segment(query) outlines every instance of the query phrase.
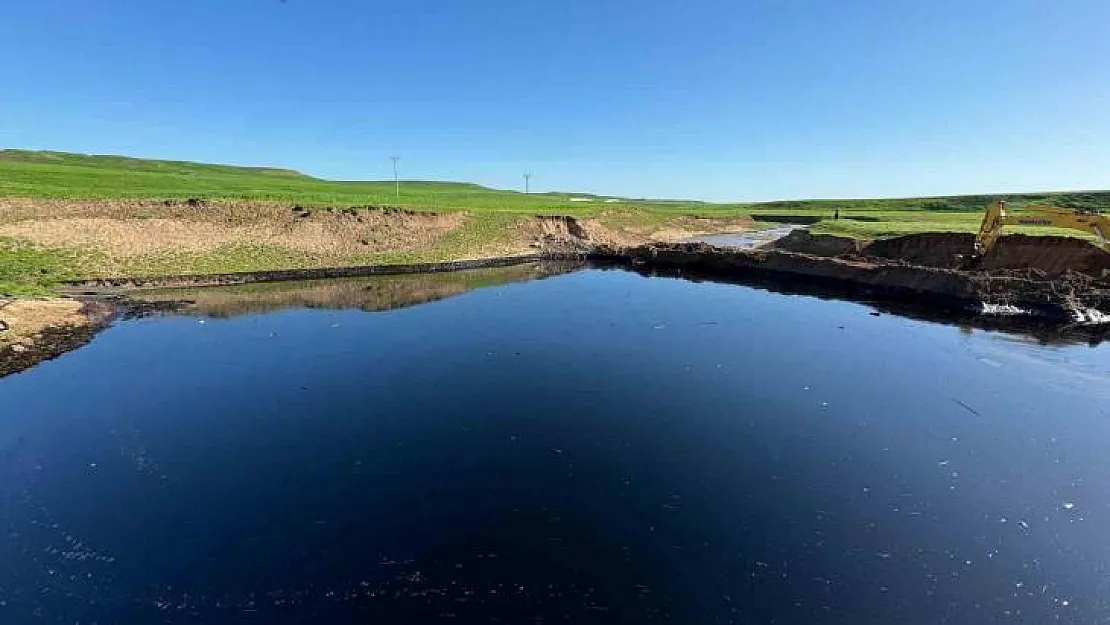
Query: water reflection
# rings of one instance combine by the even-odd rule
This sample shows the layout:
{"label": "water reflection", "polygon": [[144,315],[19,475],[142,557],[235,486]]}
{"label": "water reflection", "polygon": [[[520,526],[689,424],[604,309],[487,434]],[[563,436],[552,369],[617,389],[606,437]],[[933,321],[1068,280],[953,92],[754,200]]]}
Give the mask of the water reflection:
{"label": "water reflection", "polygon": [[130,299],[137,303],[141,315],[160,314],[180,314],[223,318],[264,313],[293,308],[356,309],[370,312],[396,309],[423,304],[456,296],[476,289],[545,278],[583,268],[583,263],[553,261],[447,272],[386,275],[368,277],[294,281],[142,291],[134,293]]}
{"label": "water reflection", "polygon": [[[1065,323],[1058,318],[1031,316],[995,316],[983,314],[975,305],[962,301],[916,301],[912,295],[900,297],[873,291],[865,286],[791,276],[730,275],[717,272],[682,269],[635,268],[636,273],[647,276],[742,286],[778,293],[867,304],[875,310],[875,314],[885,313],[920,321],[956,326],[968,333],[978,330],[1007,333],[1020,340],[1051,346],[1088,345],[1094,348],[1110,338],[1110,324],[1081,325]],[[623,267],[608,266],[607,268],[622,271]]]}
{"label": "water reflection", "polygon": [[[358,278],[294,281],[227,286],[153,290],[136,292],[130,298],[134,306],[130,316],[185,315],[225,318],[297,308],[354,309],[372,312],[415,306],[456,296],[476,289],[545,278],[581,270],[589,266],[623,272],[625,267],[608,264],[588,264],[576,261],[549,261],[511,266],[439,273],[387,275]],[[1110,338],[1110,324],[1083,326],[1062,323],[1058,320],[1027,316],[986,316],[964,302],[918,302],[911,298],[877,294],[859,286],[801,279],[750,275],[738,276],[684,269],[666,269],[636,268],[641,275],[751,287],[777,293],[865,303],[879,312],[917,320],[956,326],[969,333],[977,330],[1004,332],[1019,340],[1058,346],[1085,344],[1093,347]]]}

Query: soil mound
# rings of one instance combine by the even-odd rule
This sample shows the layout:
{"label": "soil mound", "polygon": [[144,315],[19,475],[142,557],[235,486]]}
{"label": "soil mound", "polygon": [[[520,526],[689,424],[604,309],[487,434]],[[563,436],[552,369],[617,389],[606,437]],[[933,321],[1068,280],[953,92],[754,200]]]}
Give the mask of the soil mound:
{"label": "soil mound", "polygon": [[960,255],[971,255],[974,250],[974,235],[965,233],[923,233],[917,234],[877,239],[865,245],[862,250],[863,255],[874,258],[898,260],[917,265],[940,268],[958,268],[960,263]]}
{"label": "soil mound", "polygon": [[856,239],[831,235],[813,235],[809,231],[800,229],[793,231],[787,235],[763,246],[770,249],[801,253],[824,257],[832,257],[858,253],[859,244]]}
{"label": "soil mound", "polygon": [[[923,251],[917,256],[918,262],[852,255],[835,258],[768,248],[745,250],[716,248],[702,244],[658,244],[607,251],[607,258],[626,262],[637,268],[693,271],[725,276],[773,276],[779,279],[812,281],[835,284],[867,297],[890,297],[942,309],[973,310],[980,315],[984,303],[1013,307],[1027,314],[1066,323],[1085,325],[1106,323],[1107,315],[1101,311],[1110,310],[1110,274],[1101,278],[1073,271],[1066,261],[1057,261],[1069,270],[1060,275],[1050,275],[1045,271],[969,271],[929,266],[920,261],[930,260]],[[915,253],[922,237],[906,237],[904,253],[909,257]],[[1084,250],[1070,241],[1062,244],[1065,258],[1069,249]],[[1035,265],[1038,258],[1021,257],[1022,262],[1029,260]],[[997,260],[1002,263],[1008,259],[1001,254]],[[921,250],[933,249],[922,245]]]}
{"label": "soil mound", "polygon": [[[1110,270],[1110,254],[1090,242],[1072,237],[1048,236],[1032,236],[1017,234],[1001,237],[994,249],[983,259],[979,268],[983,270],[1034,270],[1052,276],[1059,276],[1071,271],[1099,277]],[[875,240],[863,247],[862,253],[868,257],[896,260],[922,266],[955,269],[960,267],[960,256],[970,254],[974,249],[974,235],[966,233],[923,233]]]}
{"label": "soil mound", "polygon": [[1061,275],[1070,270],[1101,278],[1106,272],[1110,272],[1110,254],[1091,242],[1070,237],[1048,236],[1030,236],[1017,234],[1001,238],[993,250],[983,260],[983,269],[1017,269],[1032,268],[1050,275]]}

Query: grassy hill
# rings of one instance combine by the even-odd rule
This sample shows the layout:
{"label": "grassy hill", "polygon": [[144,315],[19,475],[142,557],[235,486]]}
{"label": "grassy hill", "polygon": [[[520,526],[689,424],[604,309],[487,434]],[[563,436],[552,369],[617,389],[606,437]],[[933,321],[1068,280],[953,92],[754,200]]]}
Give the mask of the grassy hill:
{"label": "grassy hill", "polygon": [[[396,195],[393,181],[332,181],[315,178],[293,170],[259,167],[247,167],[125,157],[7,149],[0,151],[0,197],[87,200],[110,199],[233,199],[298,203],[309,206],[332,206],[385,205],[427,209],[492,210],[531,212],[560,207],[571,213],[592,213],[606,206],[606,197],[591,194],[558,192],[525,194],[517,191],[493,189],[470,183],[421,181],[402,181],[400,197]],[[608,205],[630,205],[660,210],[715,213],[737,211],[814,215],[830,213],[838,207],[844,212],[885,213],[899,211],[938,212],[979,212],[993,198],[1002,197],[1017,205],[1036,202],[1052,203],[1063,206],[1110,210],[1110,191],[1080,191],[1074,192],[851,200],[829,199],[794,200],[757,203],[715,203],[677,200],[621,199]],[[571,198],[591,198],[593,202],[573,202]]]}
{"label": "grassy hill", "polygon": [[[402,180],[400,195],[396,195],[394,181],[334,181],[319,179],[291,170],[204,164],[186,162],[17,150],[0,150],[0,197],[79,200],[130,199],[225,199],[293,203],[309,206],[393,206],[419,209],[542,212],[562,208],[575,213],[592,214],[594,206],[605,206],[604,198],[590,194],[542,193],[525,194],[517,191],[499,190],[468,183]],[[617,203],[691,210],[721,210],[727,207],[696,202],[657,202],[641,200]],[[571,198],[591,198],[592,202],[573,202]]]}

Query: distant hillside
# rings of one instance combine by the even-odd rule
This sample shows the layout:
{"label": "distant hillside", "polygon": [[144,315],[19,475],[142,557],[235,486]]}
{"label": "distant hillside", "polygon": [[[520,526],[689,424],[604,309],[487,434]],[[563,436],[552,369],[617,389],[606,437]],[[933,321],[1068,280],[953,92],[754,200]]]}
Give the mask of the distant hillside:
{"label": "distant hillside", "polygon": [[9,150],[0,150],[0,197],[72,199],[181,199],[185,198],[232,199],[289,202],[326,206],[385,205],[448,208],[513,208],[516,204],[543,206],[553,203],[551,197],[490,189],[473,183],[402,181],[400,198],[396,195],[394,181],[332,181],[315,178],[293,170],[261,167],[249,167],[100,155],[87,155],[48,151]]}
{"label": "distant hillside", "polygon": [[1110,211],[1110,191],[1083,191],[888,199],[823,199],[723,204],[681,200],[616,200],[588,193],[549,192],[525,194],[518,191],[494,189],[471,183],[420,181],[402,181],[400,197],[396,194],[393,181],[329,181],[285,169],[236,166],[109,156],[9,149],[0,151],[0,197],[75,199],[174,199],[193,198],[259,200],[326,206],[385,205],[437,210],[460,209],[587,215],[609,207],[634,206],[669,212],[716,214],[740,212],[826,215],[838,208],[855,212],[925,211],[930,212],[980,212],[994,197],[1002,197],[1017,205],[1039,202],[1062,206]]}
{"label": "distant hillside", "polygon": [[984,195],[970,195],[906,198],[837,200],[827,199],[775,201],[758,204],[758,210],[781,212],[822,210],[831,211],[837,207],[868,211],[882,211],[905,210],[955,212],[970,211],[975,212],[983,210],[987,204],[996,199],[1003,199],[1016,205],[1037,203],[1050,204],[1063,207],[1102,210],[1110,210],[1110,191],[1067,191],[1063,192],[1050,192]]}
{"label": "distant hillside", "polygon": [[46,165],[88,167],[139,172],[150,172],[185,175],[208,174],[243,175],[255,176],[259,175],[304,178],[311,178],[297,171],[285,169],[264,167],[247,167],[178,161],[146,159],[109,155],[89,155],[50,151],[35,151],[11,149],[0,150],[0,162],[9,163],[28,163]]}

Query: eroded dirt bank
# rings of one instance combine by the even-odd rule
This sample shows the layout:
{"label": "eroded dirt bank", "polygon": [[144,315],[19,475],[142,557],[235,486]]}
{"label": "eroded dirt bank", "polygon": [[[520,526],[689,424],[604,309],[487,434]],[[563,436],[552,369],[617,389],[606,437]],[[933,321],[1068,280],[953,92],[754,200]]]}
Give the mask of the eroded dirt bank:
{"label": "eroded dirt bank", "polygon": [[632,206],[595,209],[579,216],[482,209],[446,208],[436,211],[383,206],[312,207],[276,202],[228,200],[163,200],[76,201],[0,199],[0,240],[54,254],[65,275],[86,278],[214,274],[447,261],[529,254],[545,241],[569,237],[607,245],[634,245],[657,241],[674,241],[700,234],[737,231],[749,228],[752,222],[747,216],[702,217]]}
{"label": "eroded dirt bank", "polygon": [[911,300],[940,309],[975,311],[985,314],[1026,314],[1054,319],[1063,324],[1094,324],[1110,321],[1105,313],[1110,310],[1110,255],[1086,241],[1061,237],[1032,237],[1016,235],[1003,238],[997,248],[974,270],[961,269],[959,254],[969,254],[972,235],[952,234],[912,235],[861,243],[854,240],[796,232],[781,240],[757,250],[726,250],[703,244],[663,244],[621,248],[594,248],[593,256],[645,268],[691,271],[728,278],[748,275],[837,285],[861,296]]}
{"label": "eroded dirt bank", "polygon": [[51,359],[87,343],[109,322],[116,312],[116,304],[104,301],[89,301],[85,302],[64,298],[44,299],[0,300],[0,377],[26,369],[43,361]]}
{"label": "eroded dirt bank", "polygon": [[[961,269],[961,256],[970,254],[974,248],[974,235],[967,233],[925,233],[884,238],[868,241],[833,235],[812,234],[804,230],[795,230],[788,235],[770,244],[771,249],[809,254],[826,257],[860,257],[903,262],[932,268]],[[990,254],[985,257],[976,269],[983,272],[1032,270],[1050,276],[1061,276],[1071,272],[1097,277],[1110,270],[1110,254],[1082,239],[1058,236],[1033,236],[1014,234],[1002,237]]]}

